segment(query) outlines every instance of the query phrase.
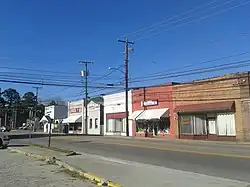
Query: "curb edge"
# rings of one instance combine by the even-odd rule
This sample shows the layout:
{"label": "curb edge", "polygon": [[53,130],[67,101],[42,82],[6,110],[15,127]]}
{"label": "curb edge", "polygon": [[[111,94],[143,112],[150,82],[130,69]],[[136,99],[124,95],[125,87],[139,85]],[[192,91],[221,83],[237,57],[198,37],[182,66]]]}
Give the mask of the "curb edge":
{"label": "curb edge", "polygon": [[[103,186],[105,184],[109,187],[122,187],[122,185],[115,183],[111,181],[107,181],[104,179],[94,174],[86,172],[83,172],[83,171],[72,166],[67,163],[62,161],[58,159],[57,158],[55,164],[59,166],[59,167],[63,167],[68,170],[74,172],[76,172],[80,176],[92,182],[98,183],[96,184],[99,186]],[[55,159],[53,157],[38,155],[38,154],[26,152],[19,149],[12,148],[8,147],[9,151],[10,151],[26,155],[26,156],[37,159],[45,161],[47,160],[51,160]]]}

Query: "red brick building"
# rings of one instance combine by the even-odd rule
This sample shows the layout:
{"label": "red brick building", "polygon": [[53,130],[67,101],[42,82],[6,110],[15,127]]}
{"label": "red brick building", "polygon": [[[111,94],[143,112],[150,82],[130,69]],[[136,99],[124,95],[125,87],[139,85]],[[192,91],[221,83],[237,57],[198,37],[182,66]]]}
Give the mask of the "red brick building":
{"label": "red brick building", "polygon": [[132,92],[132,109],[133,113],[128,117],[133,123],[133,136],[143,136],[150,137],[154,136],[156,137],[173,138],[175,130],[174,127],[174,104],[172,101],[172,85],[175,83],[166,84],[162,85],[149,87],[145,88],[135,89]]}
{"label": "red brick building", "polygon": [[241,73],[236,73],[217,77],[194,81],[188,84],[181,84],[173,86],[172,91],[172,96],[175,107],[174,127],[176,136],[180,138],[190,139],[217,140],[239,140],[250,141],[250,122],[249,124],[250,116],[249,104],[250,98],[250,76],[249,72],[243,72]]}

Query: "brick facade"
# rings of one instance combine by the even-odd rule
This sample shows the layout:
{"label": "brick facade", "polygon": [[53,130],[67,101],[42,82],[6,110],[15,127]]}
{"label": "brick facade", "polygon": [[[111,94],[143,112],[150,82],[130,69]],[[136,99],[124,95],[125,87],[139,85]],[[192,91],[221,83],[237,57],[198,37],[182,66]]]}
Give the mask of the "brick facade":
{"label": "brick facade", "polygon": [[[249,98],[249,72],[244,72],[242,73],[237,73],[203,80],[195,81],[191,84],[184,84],[174,85],[172,89],[172,95],[173,101],[172,106],[186,105],[195,104],[209,103],[227,101],[235,101],[235,108],[236,138],[239,140],[245,140],[250,139],[250,125],[249,111],[250,101],[243,100]],[[174,133],[177,138],[179,133],[178,126],[178,120],[176,112],[174,115],[175,116],[173,124],[174,124]]]}
{"label": "brick facade", "polygon": [[[133,90],[132,95],[132,111],[144,110],[165,108],[169,108],[170,126],[170,136],[174,134],[175,130],[173,125],[171,124],[174,124],[174,104],[172,101],[172,83],[168,84],[143,88]],[[149,106],[145,107],[141,106],[141,102],[145,100],[146,101],[153,100],[153,101],[157,100],[158,104],[154,106]],[[133,125],[134,129],[133,130],[133,134],[135,134],[135,122]]]}

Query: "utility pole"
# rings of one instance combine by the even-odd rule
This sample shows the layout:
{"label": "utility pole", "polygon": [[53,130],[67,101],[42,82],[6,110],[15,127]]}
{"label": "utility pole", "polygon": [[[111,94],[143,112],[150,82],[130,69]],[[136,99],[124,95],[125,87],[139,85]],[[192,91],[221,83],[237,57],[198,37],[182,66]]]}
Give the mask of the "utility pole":
{"label": "utility pole", "polygon": [[36,96],[35,100],[36,104],[35,102],[34,113],[34,117],[33,115],[34,119],[34,123],[33,132],[35,129],[35,127],[37,123],[36,124],[37,113],[37,109],[38,99],[39,89],[43,88],[41,87],[32,87],[36,89]]}
{"label": "utility pole", "polygon": [[36,97],[35,101],[36,101],[35,105],[34,116],[36,119],[37,115],[37,107],[38,99],[39,89],[43,88],[41,87],[32,87],[36,89]]}
{"label": "utility pole", "polygon": [[[85,65],[85,69],[86,70],[82,71],[82,76],[86,77],[85,78],[85,99],[84,103],[85,109],[85,133],[87,136],[88,132],[88,111],[87,107],[88,99],[88,79],[89,73],[88,68],[88,64],[93,64],[93,61],[89,61],[85,60],[84,61],[80,61],[78,62]],[[81,127],[83,128],[83,126]],[[83,131],[83,129],[81,130]],[[82,122],[83,124],[83,121]]]}
{"label": "utility pole", "polygon": [[129,72],[128,68],[129,54],[130,50],[129,49],[129,44],[134,44],[134,42],[128,41],[128,39],[124,40],[118,40],[118,42],[121,42],[125,44],[125,54],[124,52],[125,58],[125,102],[126,118],[126,135],[129,136],[129,121],[128,116],[129,118],[128,105],[128,80]]}

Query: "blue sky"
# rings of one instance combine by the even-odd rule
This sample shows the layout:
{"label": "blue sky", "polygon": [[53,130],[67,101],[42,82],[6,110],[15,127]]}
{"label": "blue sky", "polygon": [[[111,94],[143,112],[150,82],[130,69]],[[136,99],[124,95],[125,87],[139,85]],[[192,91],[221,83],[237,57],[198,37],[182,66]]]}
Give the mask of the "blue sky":
{"label": "blue sky", "polygon": [[[102,75],[108,72],[108,67],[114,67],[123,64],[123,45],[117,42],[117,38],[124,35],[133,32],[169,17],[182,13],[192,8],[209,2],[209,0],[171,0],[167,1],[161,0],[152,1],[146,0],[135,0],[120,1],[108,0],[104,1],[98,0],[87,1],[83,0],[55,0],[51,1],[47,0],[39,1],[27,0],[23,1],[15,0],[2,0],[0,4],[0,66],[28,68],[42,70],[34,73],[43,73],[43,70],[49,70],[72,73],[78,76],[82,67],[77,60],[92,60],[96,63],[90,65],[90,75]],[[203,19],[190,23],[183,22],[183,26],[173,28],[156,36],[152,36],[136,41],[140,37],[130,37],[137,42],[133,45],[134,51],[130,56],[130,77],[143,76],[165,70],[174,69],[181,70],[184,65],[198,63],[192,68],[204,67],[237,60],[250,59],[250,54],[224,61],[219,61],[212,64],[197,64],[200,62],[224,56],[250,51],[250,14],[250,3],[243,6]],[[79,96],[81,88],[67,89],[44,86],[40,91],[41,99],[56,97],[70,99]],[[240,71],[249,70],[247,67],[198,75],[160,80],[132,85],[137,86],[144,84],[154,84],[172,81],[182,81]],[[0,83],[2,88],[13,87],[22,92],[35,90],[31,85],[5,84]],[[106,79],[98,82],[115,83],[122,76],[120,72],[116,72]],[[206,9],[202,12],[195,11],[198,18],[217,11]],[[247,1],[248,0],[233,0],[231,4],[225,4],[225,8]],[[216,0],[209,7],[228,1],[226,0]],[[0,69],[0,73],[6,71],[16,74],[17,70]],[[65,75],[61,73],[55,74],[50,77],[55,78]]]}

